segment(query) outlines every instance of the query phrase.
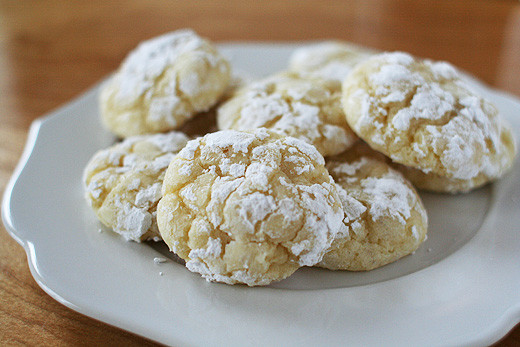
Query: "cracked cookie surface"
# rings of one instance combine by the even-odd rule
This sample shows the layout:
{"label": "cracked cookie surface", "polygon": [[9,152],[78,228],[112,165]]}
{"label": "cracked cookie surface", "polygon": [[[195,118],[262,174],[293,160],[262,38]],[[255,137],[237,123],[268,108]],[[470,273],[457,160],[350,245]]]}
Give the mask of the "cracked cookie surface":
{"label": "cracked cookie surface", "polygon": [[358,65],[343,83],[343,96],[342,100],[348,122],[354,131],[373,148],[388,156],[395,162],[420,170],[427,174],[432,174],[457,180],[485,182],[501,176],[512,164],[516,149],[509,126],[501,119],[495,106],[479,95],[453,66],[447,63],[416,59],[405,53],[396,52],[377,55]]}
{"label": "cracked cookie surface", "polygon": [[326,156],[338,154],[350,147],[358,139],[347,123],[341,105],[341,87],[335,83],[319,78],[303,77],[296,73],[284,72],[253,83],[239,91],[218,109],[217,122],[220,129],[246,130],[263,127],[281,134],[298,138],[315,146],[322,155]]}
{"label": "cracked cookie surface", "polygon": [[302,266],[311,266],[320,261],[341,225],[343,214],[334,182],[325,168],[323,158],[314,147],[298,139],[283,136],[262,128],[247,132],[229,130],[216,132],[189,142],[172,162],[167,171],[163,186],[163,197],[158,206],[158,222],[161,235],[172,251],[186,261],[186,266],[190,271],[199,273],[208,280],[229,283],[244,283],[251,286],[264,285],[286,278]]}
{"label": "cracked cookie surface", "polygon": [[[431,173],[424,173],[423,171],[393,162],[390,158],[374,150],[367,144],[360,140],[348,151],[357,153],[357,155],[370,157],[386,163],[403,174],[405,178],[409,180],[416,189],[440,193],[449,193],[453,194],[460,193],[464,193],[480,187],[489,182],[489,177],[482,174],[470,179],[460,179],[450,178]],[[335,160],[337,157],[340,162],[345,154],[341,154],[328,159]],[[514,138],[504,138],[504,143],[514,143]],[[505,131],[504,136],[512,136],[511,131]]]}
{"label": "cracked cookie surface", "polygon": [[165,172],[169,164],[176,154],[185,146],[189,139],[184,134],[177,132],[172,132],[167,134],[145,135],[130,137],[125,140],[106,149],[99,151],[91,158],[84,171],[85,197],[101,222],[126,239],[139,242],[149,240],[160,240],[156,219],[156,208],[161,195],[161,187]]}
{"label": "cracked cookie surface", "polygon": [[199,37],[192,30],[179,30],[141,43],[123,62],[117,72],[103,85],[100,97],[100,104],[102,119],[106,127],[120,137],[125,137],[142,134],[163,132],[177,129],[198,113],[209,110],[218,100],[225,91],[230,80],[230,66],[211,43]]}
{"label": "cracked cookie surface", "polygon": [[374,269],[395,261],[415,251],[426,238],[427,226],[427,214],[419,196],[411,184],[398,172],[385,163],[372,157],[363,155],[364,150],[357,151],[355,147],[353,151],[349,151],[327,162],[327,167],[337,185],[344,212],[344,226],[333,242],[330,249],[317,266],[335,270],[365,271]]}

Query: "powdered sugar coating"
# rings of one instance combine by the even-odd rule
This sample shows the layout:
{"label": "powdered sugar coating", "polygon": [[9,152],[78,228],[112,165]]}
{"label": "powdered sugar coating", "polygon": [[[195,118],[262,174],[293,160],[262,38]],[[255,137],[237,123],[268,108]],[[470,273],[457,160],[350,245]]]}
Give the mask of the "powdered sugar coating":
{"label": "powdered sugar coating", "polygon": [[348,148],[358,139],[347,124],[341,106],[340,99],[341,93],[338,85],[321,79],[303,77],[295,73],[281,73],[249,85],[238,92],[218,109],[217,121],[220,129],[246,130],[264,127],[284,135],[292,136],[305,141],[315,146],[322,155],[327,156],[337,154]]}
{"label": "powdered sugar coating", "polygon": [[[158,206],[158,221],[161,234],[171,250],[184,259],[189,270],[199,273],[208,280],[231,284],[264,285],[287,277],[300,267],[313,265],[320,261],[325,251],[330,245],[341,224],[342,214],[339,198],[333,181],[324,166],[323,157],[311,146],[299,140],[284,137],[262,128],[251,132],[219,131],[191,141],[177,156],[168,168],[163,186],[163,197]],[[188,186],[197,199],[185,192]]]}
{"label": "powdered sugar coating", "polygon": [[373,53],[372,51],[355,46],[344,42],[334,41],[327,41],[309,45],[299,48],[294,51],[289,59],[289,70],[305,75],[314,76],[341,83],[357,64],[369,58]]}
{"label": "powdered sugar coating", "polygon": [[[431,191],[441,193],[452,193],[452,194],[471,191],[489,182],[490,178],[483,173],[469,180],[449,178],[432,173],[424,173],[423,171],[392,162],[391,159],[381,153],[374,150],[363,141],[359,141],[356,145],[351,148],[349,152],[357,153],[358,156],[366,156],[386,163],[403,174],[406,179],[409,180],[416,189]],[[510,154],[514,153],[515,142],[510,126],[501,126],[501,140],[504,145],[511,147]],[[331,160],[342,161],[345,154],[330,158]],[[505,168],[506,162],[514,160],[513,158],[503,157]]]}
{"label": "powdered sugar coating", "polygon": [[344,231],[337,236],[328,252],[318,266],[336,270],[345,270],[358,271],[371,270],[394,261],[415,251],[426,238],[427,224],[427,215],[419,196],[410,183],[398,172],[382,161],[366,156],[360,155],[361,151],[357,151],[357,145],[352,152],[348,152],[327,162],[327,166],[337,185],[344,211]]}
{"label": "powdered sugar coating", "polygon": [[167,134],[147,135],[131,137],[113,146],[98,152],[92,157],[84,171],[85,195],[87,200],[101,222],[126,239],[139,242],[151,239],[160,240],[156,219],[156,207],[159,200],[162,196],[161,189],[165,171],[176,153],[180,151],[189,140],[184,134],[177,132],[172,132]]}
{"label": "powdered sugar coating", "polygon": [[162,132],[177,129],[197,113],[207,110],[216,103],[225,90],[230,80],[230,69],[228,63],[207,40],[202,39],[191,30],[178,30],[141,43],[124,61],[114,76],[103,86],[100,98],[101,111],[104,124],[113,132],[122,137],[148,133]]}
{"label": "powdered sugar coating", "polygon": [[430,172],[426,173],[418,169],[394,163],[393,166],[403,174],[416,188],[435,192],[446,193],[456,193],[467,192],[477,188],[501,176],[511,168],[516,152],[516,144],[511,128],[503,119],[499,119],[500,123],[500,142],[505,150],[501,151],[497,157],[498,166],[502,168],[501,172],[497,174],[492,172],[484,171],[469,179],[450,178]]}
{"label": "powdered sugar coating", "polygon": [[483,174],[489,180],[500,176],[511,166],[515,151],[514,145],[506,141],[508,129],[502,122],[497,110],[491,103],[476,93],[454,67],[444,62],[420,61],[405,53],[396,52],[377,55],[358,66],[343,84],[343,104],[348,122],[354,131],[372,147],[388,156],[395,162],[423,171],[451,179],[471,180]]}

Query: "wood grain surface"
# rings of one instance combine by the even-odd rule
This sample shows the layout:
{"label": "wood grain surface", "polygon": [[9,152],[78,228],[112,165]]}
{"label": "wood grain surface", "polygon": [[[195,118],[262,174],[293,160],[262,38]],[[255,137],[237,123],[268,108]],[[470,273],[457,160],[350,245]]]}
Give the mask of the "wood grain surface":
{"label": "wood grain surface", "polygon": [[[336,38],[383,50],[402,50],[421,56],[449,61],[475,75],[490,85],[520,96],[520,1],[481,1],[471,0],[449,1],[404,0],[340,1],[263,1],[241,0],[217,1],[202,0],[194,1],[4,1],[0,1],[0,190],[2,194],[23,150],[29,127],[32,121],[80,94],[116,68],[127,53],[141,41],[172,30],[189,27],[214,41],[286,41]],[[55,301],[41,290],[30,274],[25,253],[1,225],[0,237],[0,345],[154,345],[150,341],[76,313]],[[520,346],[520,327],[517,327],[497,345],[502,346]]]}

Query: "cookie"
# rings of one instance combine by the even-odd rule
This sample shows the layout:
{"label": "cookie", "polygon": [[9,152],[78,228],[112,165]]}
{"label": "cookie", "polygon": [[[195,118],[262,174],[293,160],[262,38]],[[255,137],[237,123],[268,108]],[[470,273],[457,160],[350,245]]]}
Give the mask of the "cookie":
{"label": "cookie", "polygon": [[124,61],[117,72],[103,85],[100,97],[100,105],[102,120],[105,126],[116,135],[124,138],[129,136],[170,131],[178,128],[198,113],[209,110],[219,99],[225,91],[230,80],[230,67],[228,61],[221,56],[213,45],[190,30],[179,30],[141,43]]}
{"label": "cookie", "polygon": [[338,154],[350,147],[357,139],[345,120],[341,104],[341,91],[337,84],[321,79],[303,77],[296,73],[284,72],[254,83],[240,90],[229,100],[220,107],[217,112],[217,121],[219,129],[245,130],[264,127],[281,134],[298,138],[315,146],[322,155],[326,156]]}
{"label": "cookie", "polygon": [[317,266],[335,270],[365,271],[377,268],[395,261],[415,251],[426,238],[427,228],[427,214],[419,196],[411,184],[397,171],[384,162],[367,155],[359,155],[365,151],[361,147],[359,151],[355,149],[327,162],[327,167],[330,173],[335,180],[344,210],[344,226],[333,242],[330,249]]}
{"label": "cookie", "polygon": [[347,120],[354,131],[374,149],[391,158],[395,162],[431,174],[454,180],[474,181],[479,185],[502,176],[512,165],[514,156],[516,150],[510,128],[503,122],[495,106],[478,94],[453,66],[447,63],[416,59],[405,53],[396,52],[377,55],[358,65],[346,79],[343,84],[343,96],[342,100]]}
{"label": "cookie", "polygon": [[156,207],[161,195],[162,182],[167,167],[178,151],[182,149],[189,140],[184,134],[177,132],[172,132],[166,134],[144,135],[131,137],[111,147],[97,152],[91,159],[85,168],[83,181],[85,185],[85,194],[87,201],[94,211],[101,222],[126,239],[138,242],[149,240],[160,240],[156,219]]}
{"label": "cookie", "polygon": [[328,80],[335,81],[340,84],[357,64],[367,59],[374,53],[370,50],[361,48],[345,42],[335,41],[327,41],[319,43],[304,46],[295,50],[289,58],[289,70],[305,75],[324,78]]}
{"label": "cookie", "polygon": [[199,273],[208,280],[231,284],[242,283],[252,286],[263,285],[286,278],[302,266],[311,266],[320,261],[341,226],[343,214],[335,185],[324,165],[324,160],[314,147],[298,139],[283,136],[265,129],[257,129],[248,133],[230,130],[215,132],[189,142],[170,164],[163,183],[163,197],[159,203],[157,216],[160,233],[171,250],[186,261],[186,266],[190,271]]}

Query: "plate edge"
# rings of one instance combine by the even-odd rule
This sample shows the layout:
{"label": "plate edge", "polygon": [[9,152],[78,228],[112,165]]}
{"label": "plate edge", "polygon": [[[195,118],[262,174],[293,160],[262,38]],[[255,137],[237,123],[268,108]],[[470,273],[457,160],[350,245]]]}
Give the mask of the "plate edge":
{"label": "plate edge", "polygon": [[2,207],[1,214],[3,223],[8,233],[23,247],[29,257],[28,249],[26,247],[26,239],[22,237],[20,231],[15,229],[10,208],[13,195],[13,191],[16,186],[21,175],[29,161],[35,148],[36,143],[43,123],[46,117],[44,116],[33,121],[30,126],[27,139],[21,156],[9,180],[4,192],[2,200]]}

